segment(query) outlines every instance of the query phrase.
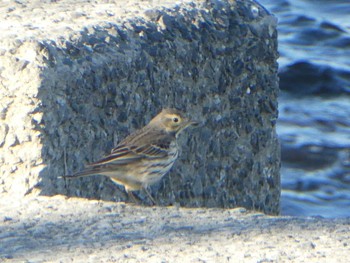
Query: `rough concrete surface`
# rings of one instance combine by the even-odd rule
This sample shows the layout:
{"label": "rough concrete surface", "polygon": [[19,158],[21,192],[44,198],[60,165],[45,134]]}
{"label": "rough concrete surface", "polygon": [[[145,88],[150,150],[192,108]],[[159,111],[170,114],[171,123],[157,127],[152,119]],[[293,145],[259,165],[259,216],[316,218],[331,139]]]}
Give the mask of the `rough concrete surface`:
{"label": "rough concrete surface", "polygon": [[2,211],[0,217],[0,262],[171,262],[328,262],[349,262],[350,230],[350,219],[334,220],[314,218],[275,217],[247,211],[242,208],[230,209],[208,208],[150,207],[143,207],[128,204],[72,198],[63,196],[41,197],[30,195],[18,201],[1,196],[0,203]]}
{"label": "rough concrete surface", "polygon": [[274,214],[279,213],[280,179],[279,171],[280,155],[276,131],[278,82],[277,75],[277,42],[276,19],[257,3],[251,0],[223,1],[87,1],[62,0],[58,1],[37,1],[5,1],[0,4],[1,33],[0,44],[0,103],[1,107],[0,148],[0,192],[22,196],[37,188],[44,195],[62,194],[66,195],[120,201],[128,198],[122,187],[117,187],[106,178],[96,176],[66,182],[58,177],[82,169],[85,164],[97,160],[130,132],[143,126],[163,107],[176,107],[186,112],[193,118],[203,122],[203,127],[183,134],[180,139],[182,150],[180,158],[170,173],[151,189],[151,193],[160,205],[179,204],[183,206],[231,207],[240,206],[257,209]]}
{"label": "rough concrete surface", "polygon": [[[0,171],[0,262],[176,262],[349,262],[349,219],[333,220],[312,218],[270,217],[243,209],[195,208],[179,208],[178,204],[217,206],[245,205],[273,213],[278,213],[279,192],[279,156],[274,124],[277,117],[277,48],[276,20],[253,1],[181,1],[176,3],[164,1],[20,1],[0,2],[0,61]],[[177,166],[152,193],[164,204],[175,203],[173,207],[144,207],[130,204],[110,202],[105,200],[124,200],[123,192],[106,180],[96,177],[67,184],[57,176],[82,167],[85,162],[95,160],[130,131],[143,126],[161,107],[175,105],[205,122],[204,128],[182,137],[183,152]],[[66,194],[103,199],[100,201],[74,197],[67,198]]]}

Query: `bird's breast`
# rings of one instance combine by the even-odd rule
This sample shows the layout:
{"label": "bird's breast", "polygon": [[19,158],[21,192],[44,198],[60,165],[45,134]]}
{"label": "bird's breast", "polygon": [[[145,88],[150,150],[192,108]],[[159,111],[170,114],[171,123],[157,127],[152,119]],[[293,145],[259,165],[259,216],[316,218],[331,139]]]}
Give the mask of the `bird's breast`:
{"label": "bird's breast", "polygon": [[148,160],[146,166],[145,164],[145,169],[144,173],[143,182],[144,185],[151,185],[155,183],[161,179],[172,167],[178,156],[178,150],[176,142],[170,144],[170,147],[169,147],[167,156],[161,158],[157,158],[152,160]]}

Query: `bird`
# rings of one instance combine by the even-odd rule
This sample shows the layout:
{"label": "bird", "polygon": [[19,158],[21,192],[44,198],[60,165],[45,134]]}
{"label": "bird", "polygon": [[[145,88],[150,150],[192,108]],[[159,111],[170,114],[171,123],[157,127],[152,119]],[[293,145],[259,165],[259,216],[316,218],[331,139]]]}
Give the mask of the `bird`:
{"label": "bird", "polygon": [[133,195],[133,191],[144,190],[152,202],[157,204],[147,190],[148,187],[158,182],[171,169],[179,155],[179,146],[177,140],[179,134],[185,129],[190,126],[197,126],[198,122],[186,117],[184,113],[177,109],[173,108],[165,108],[157,115],[144,127],[132,133],[124,139],[107,155],[95,162],[88,164],[83,170],[73,174],[62,176],[65,178],[70,179],[87,176],[96,175],[101,175],[109,177],[115,183],[119,185],[123,185],[129,196],[136,202],[135,196]]}

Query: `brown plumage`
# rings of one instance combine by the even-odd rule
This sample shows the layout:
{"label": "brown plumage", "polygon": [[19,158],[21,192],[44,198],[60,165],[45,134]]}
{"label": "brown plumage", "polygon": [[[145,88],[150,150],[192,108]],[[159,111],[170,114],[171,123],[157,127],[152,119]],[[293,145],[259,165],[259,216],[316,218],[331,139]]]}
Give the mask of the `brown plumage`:
{"label": "brown plumage", "polygon": [[113,182],[124,186],[127,192],[133,197],[130,191],[144,189],[154,203],[154,201],[145,188],[157,182],[170,170],[178,156],[178,147],[176,139],[179,133],[187,127],[196,123],[185,117],[183,113],[175,109],[164,109],[144,127],[128,136],[123,140],[112,150],[110,154],[95,162],[88,165],[85,170],[69,175],[63,176],[66,178],[74,178],[93,175],[102,175],[110,177]]}

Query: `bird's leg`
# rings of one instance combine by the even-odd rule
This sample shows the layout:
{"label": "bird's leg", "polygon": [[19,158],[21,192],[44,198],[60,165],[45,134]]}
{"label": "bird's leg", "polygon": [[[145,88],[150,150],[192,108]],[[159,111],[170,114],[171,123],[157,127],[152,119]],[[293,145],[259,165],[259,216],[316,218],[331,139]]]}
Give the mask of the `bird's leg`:
{"label": "bird's leg", "polygon": [[152,205],[156,205],[157,203],[156,202],[149,192],[147,188],[147,186],[143,187],[144,190],[151,201],[152,203]]}
{"label": "bird's leg", "polygon": [[133,201],[135,204],[139,204],[139,202],[136,198],[132,192],[133,191],[130,191],[126,190],[126,191],[128,195]]}

